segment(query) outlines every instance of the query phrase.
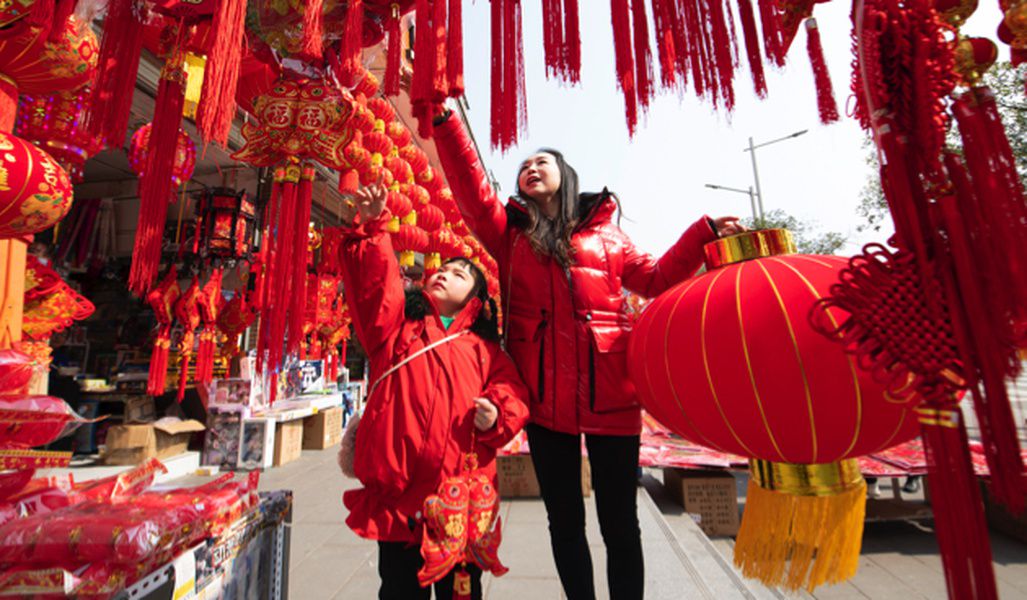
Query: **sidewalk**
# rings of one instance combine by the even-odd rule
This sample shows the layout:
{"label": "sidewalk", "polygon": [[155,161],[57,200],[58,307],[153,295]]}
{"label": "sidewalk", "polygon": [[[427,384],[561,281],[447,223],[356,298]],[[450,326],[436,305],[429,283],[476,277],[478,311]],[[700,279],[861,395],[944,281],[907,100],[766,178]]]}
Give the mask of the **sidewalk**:
{"label": "sidewalk", "polygon": [[[262,473],[261,489],[293,489],[294,503],[289,581],[290,597],[298,600],[369,599],[377,598],[376,544],[356,537],[345,525],[341,494],[357,484],[339,474],[334,450],[305,451],[299,461]],[[742,579],[730,566],[731,538],[707,539],[683,511],[663,497],[661,484],[650,475],[639,489],[639,516],[646,562],[646,597],[658,600],[687,598],[768,600],[787,596]],[[945,584],[932,533],[921,526],[905,523],[884,523],[867,525],[859,575],[842,585],[822,588],[813,597],[821,600],[945,598]],[[500,578],[485,577],[484,583],[486,600],[563,598],[550,551],[545,512],[540,499],[503,500],[504,541],[499,554],[511,572]],[[1000,595],[1003,599],[1027,598],[1027,546],[998,534],[992,536]],[[598,598],[606,598],[605,554],[595,516],[594,503],[590,498],[586,505],[588,534],[592,550]],[[786,597],[811,598],[807,593]]]}

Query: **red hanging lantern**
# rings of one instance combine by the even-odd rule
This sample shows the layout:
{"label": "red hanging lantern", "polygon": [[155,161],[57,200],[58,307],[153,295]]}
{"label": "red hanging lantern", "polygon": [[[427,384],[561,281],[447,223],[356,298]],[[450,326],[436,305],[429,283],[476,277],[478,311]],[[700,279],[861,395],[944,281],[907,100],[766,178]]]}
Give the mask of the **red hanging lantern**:
{"label": "red hanging lantern", "polygon": [[386,132],[393,141],[397,148],[401,148],[410,144],[412,140],[412,135],[409,129],[401,123],[395,121],[386,123]]}
{"label": "red hanging lantern", "polygon": [[[172,174],[172,184],[177,187],[191,178],[195,167],[196,152],[195,145],[186,133],[180,129],[178,133],[178,138]],[[148,123],[135,132],[131,140],[128,155],[129,164],[133,171],[141,178],[145,177],[145,169],[147,161],[152,123]]]}
{"label": "red hanging lantern", "polygon": [[215,257],[232,260],[246,259],[251,251],[256,219],[255,208],[245,191],[236,191],[224,188],[209,188],[200,198],[198,205],[199,219],[197,225],[197,237],[198,253],[203,257]]}
{"label": "red hanging lantern", "polygon": [[412,211],[412,205],[408,197],[404,194],[398,191],[389,191],[386,202],[386,205],[393,217],[387,226],[387,231],[394,234],[399,231],[400,221],[406,218]]}
{"label": "red hanging lantern", "polygon": [[399,148],[399,156],[408,162],[413,170],[415,176],[419,176],[429,168],[429,160],[426,154],[418,147],[412,145],[408,145]]}
{"label": "red hanging lantern", "polygon": [[431,233],[439,229],[442,225],[444,220],[444,216],[441,210],[437,207],[431,204],[426,204],[418,208],[418,225],[427,232]]}
{"label": "red hanging lantern", "polygon": [[89,132],[84,123],[85,109],[91,94],[91,88],[87,86],[73,92],[60,92],[49,95],[22,95],[18,115],[17,133],[21,137],[31,141],[43,149],[62,165],[75,183],[82,181],[84,163],[102,149],[102,140]]}
{"label": "red hanging lantern", "polygon": [[383,121],[386,127],[390,124],[395,121],[396,113],[391,103],[386,99],[379,97],[369,97],[366,104],[367,108],[371,110],[377,120]]}
{"label": "red hanging lantern", "polygon": [[395,180],[402,185],[413,182],[413,172],[409,164],[403,159],[396,156],[389,156],[385,161],[385,166],[392,174]]}
{"label": "red hanging lantern", "polygon": [[423,187],[414,183],[401,185],[401,191],[409,197],[415,208],[424,206],[430,204],[431,200],[431,197],[428,191]]}
{"label": "red hanging lantern", "polygon": [[13,238],[42,231],[52,226],[67,214],[70,209],[73,198],[72,184],[65,170],[48,154],[27,141],[0,131],[0,206],[0,239]]}
{"label": "red hanging lantern", "polygon": [[405,267],[412,267],[415,263],[415,253],[424,252],[428,245],[428,237],[424,230],[414,225],[404,223],[399,226],[399,231],[392,234],[393,245],[400,254],[399,261],[400,266]]}
{"label": "red hanging lantern", "polygon": [[637,389],[644,407],[656,418],[684,438],[721,451],[749,456],[753,476],[741,531],[735,549],[735,560],[745,574],[793,589],[849,578],[857,569],[866,491],[855,458],[914,438],[919,428],[909,405],[895,399],[834,342],[815,331],[808,320],[812,305],[825,295],[847,263],[839,257],[795,255],[790,236],[781,229],[742,234],[706,245],[708,273],[676,286],[652,302],[636,325],[630,340],[595,328],[603,353],[627,348],[630,380],[616,369],[617,360],[595,366],[618,396],[595,399],[597,409]]}

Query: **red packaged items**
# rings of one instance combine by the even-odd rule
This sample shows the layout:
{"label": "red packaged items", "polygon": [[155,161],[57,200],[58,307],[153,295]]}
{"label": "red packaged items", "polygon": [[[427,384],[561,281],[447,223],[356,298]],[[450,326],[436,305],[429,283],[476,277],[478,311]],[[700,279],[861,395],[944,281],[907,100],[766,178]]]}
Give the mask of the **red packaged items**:
{"label": "red packaged items", "polygon": [[33,373],[37,365],[36,361],[28,354],[12,349],[0,350],[0,394],[17,394],[24,393],[30,382]]}
{"label": "red packaged items", "polygon": [[84,421],[60,398],[38,395],[0,395],[0,448],[29,448],[47,444],[70,432],[80,423]]}

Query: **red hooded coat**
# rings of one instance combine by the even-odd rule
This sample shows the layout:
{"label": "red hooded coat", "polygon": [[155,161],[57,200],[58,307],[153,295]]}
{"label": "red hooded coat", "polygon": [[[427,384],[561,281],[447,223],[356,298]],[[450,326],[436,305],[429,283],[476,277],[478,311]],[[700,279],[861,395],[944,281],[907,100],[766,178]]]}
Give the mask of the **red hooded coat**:
{"label": "red hooded coat", "polygon": [[550,257],[535,253],[523,231],[529,221],[526,210],[516,197],[503,206],[479,160],[476,149],[459,120],[450,117],[436,129],[434,138],[447,179],[465,221],[499,264],[503,298],[506,346],[531,393],[531,421],[552,430],[571,434],[638,435],[642,425],[636,392],[628,377],[626,357],[630,328],[623,288],[650,298],[694,274],[702,263],[704,244],[717,238],[708,216],[694,222],[659,260],[639,250],[612,220],[618,206],[608,192],[581,195],[581,221],[572,237],[573,265],[567,270]]}
{"label": "red hooded coat", "polygon": [[[380,541],[420,542],[419,532],[411,528],[411,519],[416,519],[426,497],[436,492],[441,481],[460,473],[462,456],[473,449],[477,453],[479,465],[495,480],[495,453],[527,423],[527,392],[512,361],[497,345],[469,332],[419,356],[384,378],[368,399],[355,439],[354,471],[364,488],[345,492],[343,500],[350,512],[346,522],[359,536]],[[377,219],[345,233],[340,252],[345,290],[353,315],[354,329],[370,360],[370,383],[422,347],[468,328],[476,319],[482,303],[475,298],[463,309],[446,331],[430,298],[425,296],[429,309],[424,318],[408,318],[405,313],[406,301],[399,269],[388,234],[383,231],[389,217],[387,211]],[[486,433],[474,429],[475,398],[486,397],[499,409],[496,425]]]}

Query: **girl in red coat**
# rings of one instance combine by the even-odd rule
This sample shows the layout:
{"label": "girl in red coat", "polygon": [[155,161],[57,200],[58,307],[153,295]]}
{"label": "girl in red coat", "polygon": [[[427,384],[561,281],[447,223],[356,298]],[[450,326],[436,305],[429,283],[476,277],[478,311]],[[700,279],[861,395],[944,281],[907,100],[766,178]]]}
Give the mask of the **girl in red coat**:
{"label": "girl in red coat", "polygon": [[[495,453],[527,423],[526,392],[515,367],[498,345],[495,304],[488,296],[484,274],[468,259],[452,259],[428,280],[424,290],[405,294],[398,264],[385,226],[391,216],[383,209],[387,191],[377,186],[358,192],[356,207],[346,211],[346,220],[351,224],[340,250],[345,290],[353,313],[355,331],[370,360],[370,381],[375,383],[356,433],[353,469],[364,488],[344,493],[344,502],[349,511],[346,523],[359,535],[379,542],[380,599],[404,599],[429,598],[431,590],[419,587],[418,571],[422,568],[420,518],[423,504],[444,479],[461,474],[462,458],[472,451],[495,484]],[[452,597],[453,573],[435,584],[436,599]],[[480,570],[469,566],[472,579],[472,597],[481,599]]]}
{"label": "girl in red coat", "polygon": [[530,448],[548,515],[553,555],[566,595],[571,600],[591,600],[595,596],[591,558],[585,532],[585,514],[581,488],[581,437],[584,433],[592,470],[598,516],[607,552],[607,569],[610,597],[622,600],[642,599],[644,571],[636,504],[636,495],[641,419],[637,397],[627,375],[626,352],[630,328],[623,288],[650,298],[694,274],[702,262],[702,245],[719,237],[742,230],[735,217],[702,218],[689,227],[674,246],[658,260],[639,250],[612,220],[620,207],[611,192],[579,193],[577,175],[558,151],[543,150],[524,161],[517,179],[517,194],[504,206],[496,194],[461,121],[447,115],[436,117],[435,141],[446,176],[465,221],[500,264],[506,347],[529,389],[531,422],[527,429]]}

